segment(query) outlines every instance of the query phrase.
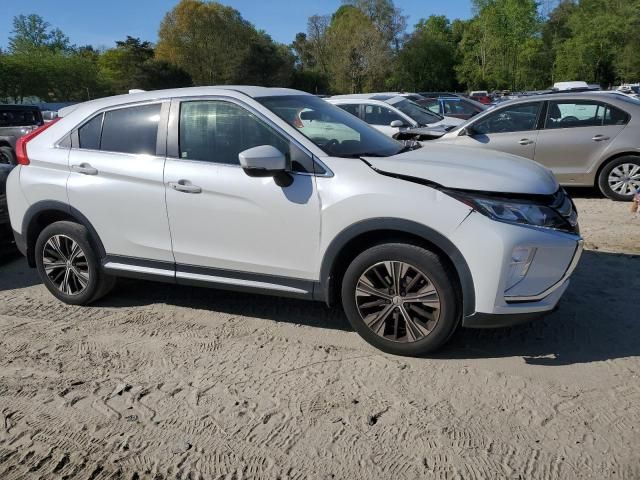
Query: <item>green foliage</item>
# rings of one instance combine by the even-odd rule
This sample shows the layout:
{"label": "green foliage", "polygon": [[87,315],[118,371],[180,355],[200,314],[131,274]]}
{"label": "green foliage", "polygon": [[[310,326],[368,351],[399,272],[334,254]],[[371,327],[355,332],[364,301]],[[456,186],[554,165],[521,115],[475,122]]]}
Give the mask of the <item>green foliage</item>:
{"label": "green foliage", "polygon": [[38,51],[48,50],[55,53],[60,52],[67,52],[73,49],[67,36],[62,33],[59,29],[51,29],[51,25],[38,15],[33,14],[28,16],[20,15],[14,18],[12,35],[9,39],[9,52],[15,54],[26,54]]}
{"label": "green foliage", "polygon": [[558,78],[578,78],[604,85],[610,85],[618,81],[638,80],[640,76],[640,29],[640,0],[582,0],[574,6],[566,21],[568,37],[558,48],[554,74]]}
{"label": "green foliage", "polygon": [[259,82],[266,85],[287,85],[293,72],[293,58],[287,48],[282,48],[263,32],[259,32],[233,8],[224,6],[219,3],[200,0],[181,0],[179,4],[165,16],[160,27],[158,44],[155,51],[158,59],[174,64],[188,72],[196,85],[207,85],[254,82]]}
{"label": "green foliage", "polygon": [[406,41],[398,56],[397,68],[394,82],[396,89],[408,91],[443,90],[452,90],[456,88],[455,66],[456,62],[456,44],[450,22],[445,16],[432,16],[425,20],[421,20],[416,26],[414,31]]}
{"label": "green foliage", "polygon": [[383,88],[388,71],[391,52],[385,39],[370,20],[360,9],[346,5],[339,8],[326,31],[328,52],[328,67],[331,90],[341,92],[353,92],[379,90]]}
{"label": "green foliage", "polygon": [[332,14],[309,17],[305,33],[298,33],[290,46],[280,44],[245,20],[237,10],[209,0],[181,0],[161,21],[158,45],[131,36],[102,52],[90,46],[74,47],[67,36],[37,15],[15,16],[7,50],[0,53],[0,100],[17,101],[37,96],[45,101],[80,101],[139,88],[147,90],[195,85],[232,84],[253,84],[269,86],[289,86],[314,93],[341,93],[390,90],[418,91],[423,90],[492,89],[526,90],[548,88],[554,81],[583,80],[607,86],[640,80],[640,0],[473,0],[473,18],[451,21],[443,16],[431,16],[418,22],[410,33],[406,32],[406,18],[392,0],[347,0]]}

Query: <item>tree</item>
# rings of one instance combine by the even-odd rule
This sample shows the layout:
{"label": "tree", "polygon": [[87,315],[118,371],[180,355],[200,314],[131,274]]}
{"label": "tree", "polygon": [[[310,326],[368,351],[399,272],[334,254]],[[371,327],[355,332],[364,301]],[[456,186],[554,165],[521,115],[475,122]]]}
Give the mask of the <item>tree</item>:
{"label": "tree", "polygon": [[330,75],[330,83],[333,91],[354,93],[365,91],[373,91],[383,89],[388,72],[390,52],[388,45],[383,37],[366,15],[359,9],[349,6],[343,6],[334,14],[330,25],[326,32],[328,51],[328,68]]}
{"label": "tree", "polygon": [[456,47],[450,22],[445,16],[432,16],[425,20],[423,18],[416,26],[414,31],[407,39],[398,55],[397,72],[395,83],[398,89],[410,91],[439,90],[453,90],[456,86],[455,74],[456,52]]}
{"label": "tree", "polygon": [[309,18],[307,26],[307,39],[310,56],[313,58],[314,65],[322,74],[328,74],[329,69],[328,65],[329,61],[329,49],[327,31],[331,22],[330,16],[313,15]]}
{"label": "tree", "polygon": [[570,33],[567,39],[562,43],[557,52],[555,74],[558,79],[579,79],[607,86],[623,79],[640,79],[638,55],[639,40],[638,35],[638,27],[640,23],[640,0],[619,0],[615,1],[599,0],[583,0],[576,4],[568,16],[566,23]]}
{"label": "tree", "polygon": [[131,88],[141,88],[136,82],[140,73],[138,70],[142,64],[152,59],[154,55],[154,51],[150,43],[139,39],[128,36],[125,40],[116,42],[116,48],[107,50],[99,56],[98,62],[100,69],[100,74],[103,81],[109,86],[113,93],[125,93]]}
{"label": "tree", "polygon": [[352,6],[358,8],[368,17],[385,40],[396,52],[400,50],[406,25],[407,17],[402,14],[402,10],[394,5],[393,0],[343,0],[343,4]]}
{"label": "tree", "polygon": [[460,81],[468,86],[517,90],[525,88],[523,72],[527,72],[526,85],[541,85],[547,81],[543,72],[539,65],[525,63],[538,57],[538,53],[531,50],[541,48],[541,42],[529,40],[539,39],[541,21],[535,0],[473,0],[475,16],[466,27],[460,45],[461,62],[457,69]]}
{"label": "tree", "polygon": [[[290,53],[273,42],[271,38],[263,32],[259,32],[233,8],[224,6],[219,3],[200,0],[181,0],[177,6],[167,14],[161,24],[156,52],[157,58],[177,65],[189,73],[196,85],[207,85],[237,83],[245,83],[250,80],[258,81],[262,84],[280,84],[283,80],[291,76],[293,67]],[[268,70],[257,72],[250,62],[258,62]]]}
{"label": "tree", "polygon": [[13,24],[13,35],[9,39],[9,49],[10,53],[19,54],[31,53],[38,50],[49,50],[55,52],[69,52],[73,49],[67,36],[60,29],[50,29],[51,25],[38,15],[32,14],[27,16],[21,15],[14,17]]}

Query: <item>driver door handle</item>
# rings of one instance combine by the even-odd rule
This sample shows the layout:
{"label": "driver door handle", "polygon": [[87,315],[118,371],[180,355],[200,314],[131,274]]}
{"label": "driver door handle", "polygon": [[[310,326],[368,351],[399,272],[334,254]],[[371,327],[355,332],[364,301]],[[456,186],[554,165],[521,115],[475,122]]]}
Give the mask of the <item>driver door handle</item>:
{"label": "driver door handle", "polygon": [[168,185],[173,189],[180,192],[194,194],[198,194],[202,192],[202,188],[198,186],[194,185],[188,180],[181,180],[177,182],[169,182]]}
{"label": "driver door handle", "polygon": [[527,138],[522,138],[518,143],[523,146],[525,146],[530,145],[534,143],[533,141]]}
{"label": "driver door handle", "polygon": [[77,164],[73,165],[71,165],[71,169],[72,171],[86,175],[96,175],[98,174],[98,170],[87,163],[82,163],[78,165]]}
{"label": "driver door handle", "polygon": [[610,137],[603,135],[599,134],[592,137],[592,140],[597,142],[609,140]]}

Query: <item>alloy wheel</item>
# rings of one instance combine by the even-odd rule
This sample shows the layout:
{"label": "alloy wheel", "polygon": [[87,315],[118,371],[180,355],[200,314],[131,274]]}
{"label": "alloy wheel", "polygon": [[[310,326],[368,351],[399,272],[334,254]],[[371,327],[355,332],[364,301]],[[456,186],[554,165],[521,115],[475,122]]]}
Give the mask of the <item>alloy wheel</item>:
{"label": "alloy wheel", "polygon": [[632,163],[624,163],[613,168],[609,174],[608,181],[609,188],[614,192],[620,195],[629,195],[634,194],[636,190],[640,190],[640,165]]}
{"label": "alloy wheel", "polygon": [[356,286],[355,298],[358,311],[365,324],[376,334],[388,340],[404,343],[415,342],[429,335],[435,327],[440,316],[441,304],[437,290],[427,275],[411,264],[398,261],[384,261],[376,264],[367,269],[360,277]]}
{"label": "alloy wheel", "polygon": [[87,259],[84,252],[78,243],[66,235],[54,235],[48,239],[44,246],[42,255],[44,271],[49,279],[63,294],[75,296],[80,294],[86,289],[89,284],[90,274]]}

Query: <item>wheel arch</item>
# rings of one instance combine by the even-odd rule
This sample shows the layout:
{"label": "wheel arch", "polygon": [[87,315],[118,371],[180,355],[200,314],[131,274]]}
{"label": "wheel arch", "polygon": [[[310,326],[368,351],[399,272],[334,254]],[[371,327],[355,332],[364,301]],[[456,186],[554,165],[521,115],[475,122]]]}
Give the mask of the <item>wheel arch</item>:
{"label": "wheel arch", "polygon": [[442,259],[450,265],[457,276],[461,291],[463,304],[463,317],[475,313],[475,292],[473,279],[467,263],[463,256],[454,244],[443,235],[429,227],[413,221],[395,218],[373,218],[356,223],[340,232],[329,245],[324,254],[321,265],[319,286],[313,295],[316,299],[325,301],[329,305],[334,305],[339,297],[340,286],[339,281],[351,261],[361,252],[375,245],[392,241],[406,241],[429,249],[440,255]]}
{"label": "wheel arch", "polygon": [[81,212],[67,204],[55,201],[41,201],[30,206],[25,213],[22,224],[22,234],[26,251],[26,255],[29,266],[33,268],[36,266],[35,261],[35,244],[40,233],[49,225],[58,221],[71,221],[82,225],[89,231],[91,243],[100,259],[104,258],[106,254],[104,247],[95,229],[90,222]]}

